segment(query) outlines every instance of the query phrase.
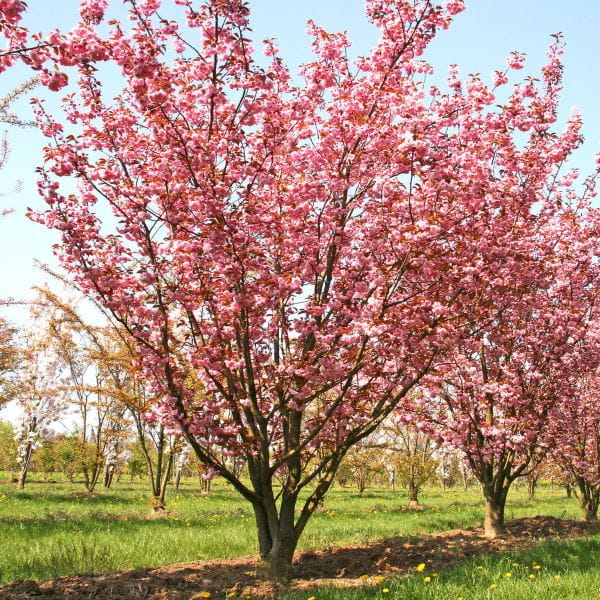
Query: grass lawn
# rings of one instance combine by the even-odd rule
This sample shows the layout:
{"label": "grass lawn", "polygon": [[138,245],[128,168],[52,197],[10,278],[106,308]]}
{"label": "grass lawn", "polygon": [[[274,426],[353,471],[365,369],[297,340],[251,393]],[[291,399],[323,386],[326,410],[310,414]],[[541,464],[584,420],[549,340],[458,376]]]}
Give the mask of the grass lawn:
{"label": "grass lawn", "polygon": [[[209,497],[201,497],[193,480],[183,482],[179,494],[168,497],[168,508],[176,512],[178,517],[148,519],[148,495],[143,483],[119,483],[110,491],[101,490],[92,496],[83,493],[81,484],[57,483],[30,483],[24,492],[18,492],[12,484],[0,483],[0,584],[20,579],[49,579],[76,573],[105,573],[140,567],[256,554],[253,517],[249,506],[225,484],[215,484]],[[574,541],[545,543],[529,551],[519,554],[480,558],[440,572],[437,577],[420,572],[399,580],[389,580],[357,590],[320,589],[314,594],[318,599],[351,598],[586,598],[600,596],[600,570],[596,567],[600,554],[600,536]],[[350,488],[342,489],[338,487],[327,496],[325,508],[311,519],[298,550],[319,549],[367,543],[402,535],[423,534],[478,525],[483,517],[479,489],[443,491],[432,487],[422,495],[423,511],[405,510],[406,494],[385,489],[369,489],[361,497]],[[579,518],[580,512],[575,501],[566,498],[563,490],[540,486],[536,500],[528,501],[524,488],[510,492],[506,519],[542,514],[566,518]],[[295,600],[306,599],[308,594],[289,594]],[[532,569],[533,564],[540,564],[541,569]]]}
{"label": "grass lawn", "polygon": [[547,541],[527,551],[497,555],[484,556],[451,569],[443,570],[436,574],[424,572],[397,579],[390,578],[376,582],[372,577],[368,585],[357,589],[338,589],[322,587],[313,590],[286,594],[281,600],[305,600],[311,596],[318,600],[364,600],[368,599],[423,600],[514,600],[534,599],[547,600],[586,600],[600,597],[600,535],[573,541]]}

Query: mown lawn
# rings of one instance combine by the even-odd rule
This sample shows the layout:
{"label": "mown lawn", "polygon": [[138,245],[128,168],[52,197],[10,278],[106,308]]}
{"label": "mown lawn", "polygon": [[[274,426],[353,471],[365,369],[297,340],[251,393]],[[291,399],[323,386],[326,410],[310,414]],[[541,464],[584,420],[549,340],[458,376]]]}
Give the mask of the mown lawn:
{"label": "mown lawn", "polygon": [[[148,496],[143,482],[131,484],[122,482],[109,491],[101,491],[91,496],[84,493],[81,484],[57,483],[29,483],[25,492],[18,492],[12,484],[0,483],[0,584],[22,579],[44,580],[75,573],[104,573],[139,567],[256,554],[251,508],[225,484],[215,484],[209,497],[200,496],[195,480],[183,482],[178,494],[168,498],[168,508],[177,513],[177,517],[149,519]],[[366,598],[379,597],[410,598],[530,598],[533,589],[540,598],[577,598],[598,597],[600,574],[595,565],[599,558],[600,537],[581,541],[543,545],[519,557],[492,558],[445,571],[425,584],[422,574],[357,591],[318,590],[318,598]],[[478,488],[443,491],[438,488],[427,489],[423,496],[424,511],[405,510],[406,494],[383,489],[369,489],[361,497],[352,489],[335,488],[328,496],[324,507],[310,522],[300,544],[299,550],[363,544],[401,535],[423,534],[478,525],[482,514],[480,495]],[[579,519],[579,510],[574,500],[567,500],[563,489],[541,486],[535,501],[527,501],[525,489],[511,492],[507,513],[507,519],[541,514]],[[593,593],[589,596],[565,595],[568,585],[579,591],[589,584]],[[523,565],[536,561],[544,568],[529,573]],[[512,562],[519,562],[519,567],[509,568]],[[307,598],[305,594],[291,598]]]}

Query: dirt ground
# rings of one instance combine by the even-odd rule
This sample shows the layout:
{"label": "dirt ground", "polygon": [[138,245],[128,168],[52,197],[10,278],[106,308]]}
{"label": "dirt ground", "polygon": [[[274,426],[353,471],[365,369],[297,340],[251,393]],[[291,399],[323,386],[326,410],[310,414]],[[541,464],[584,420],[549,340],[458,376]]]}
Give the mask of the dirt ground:
{"label": "dirt ground", "polygon": [[[292,589],[309,589],[319,585],[350,587],[369,584],[369,577],[380,575],[400,575],[411,571],[421,562],[426,563],[428,571],[441,569],[484,553],[497,553],[528,548],[543,538],[565,538],[581,536],[600,531],[599,525],[578,521],[539,516],[508,522],[508,534],[494,540],[485,539],[481,528],[448,531],[430,536],[401,537],[362,547],[342,547],[324,551],[306,552],[297,556],[294,564],[297,577],[291,584]],[[257,564],[255,559],[245,557],[232,560],[220,560],[173,565],[164,567],[141,569],[106,575],[77,575],[44,582],[25,580],[0,588],[0,600],[64,598],[71,600],[95,599],[110,600],[189,600],[210,597],[221,598],[227,593],[233,598],[277,598],[278,590],[271,585],[257,580],[254,575]]]}

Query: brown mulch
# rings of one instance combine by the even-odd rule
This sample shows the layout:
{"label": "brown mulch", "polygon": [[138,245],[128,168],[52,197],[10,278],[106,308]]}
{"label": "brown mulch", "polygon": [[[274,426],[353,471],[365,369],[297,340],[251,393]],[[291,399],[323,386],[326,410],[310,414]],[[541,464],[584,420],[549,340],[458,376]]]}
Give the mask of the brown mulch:
{"label": "brown mulch", "polygon": [[[492,540],[486,539],[481,528],[448,531],[428,536],[400,537],[361,547],[343,547],[320,551],[306,552],[297,556],[294,566],[297,578],[291,584],[292,589],[309,589],[319,585],[353,587],[370,583],[367,576],[407,574],[422,562],[427,564],[427,570],[438,570],[485,553],[499,553],[528,548],[543,538],[570,538],[600,532],[600,525],[590,523],[540,516],[509,521],[507,535]],[[64,598],[71,600],[95,599],[110,600],[189,600],[202,598],[201,592],[210,592],[213,598],[222,598],[226,592],[235,592],[235,598],[277,598],[277,589],[270,584],[258,581],[254,574],[257,564],[255,559],[245,557],[231,560],[217,560],[135,570],[106,575],[77,575],[44,582],[25,580],[0,588],[0,600]]]}

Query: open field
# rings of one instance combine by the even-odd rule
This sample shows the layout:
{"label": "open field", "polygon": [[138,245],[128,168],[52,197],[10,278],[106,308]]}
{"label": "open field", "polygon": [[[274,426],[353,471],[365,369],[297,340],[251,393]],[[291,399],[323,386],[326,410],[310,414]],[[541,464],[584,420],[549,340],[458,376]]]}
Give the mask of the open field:
{"label": "open field", "polygon": [[[256,554],[252,514],[248,505],[224,484],[215,485],[209,497],[200,496],[194,480],[183,482],[179,494],[171,496],[167,507],[177,514],[167,517],[150,519],[146,490],[142,484],[121,482],[112,490],[87,496],[78,484],[60,483],[30,483],[24,492],[17,492],[12,484],[0,483],[0,534],[3,550],[0,554],[0,581],[5,584],[21,579],[46,580],[79,573],[105,573],[201,560],[225,559]],[[439,573],[435,577],[429,566],[421,573],[409,569],[383,581],[364,578],[359,589],[322,587],[316,592],[290,592],[287,598],[298,600],[314,595],[319,599],[391,597],[396,598],[525,598],[573,598],[596,597],[600,592],[600,570],[596,567],[600,554],[600,535],[567,541],[547,541],[533,548],[504,554],[484,554],[445,569],[434,565]],[[482,517],[480,493],[475,487],[469,490],[429,488],[423,495],[424,511],[405,510],[406,496],[402,491],[370,488],[361,497],[351,488],[342,489],[338,487],[328,496],[325,507],[310,521],[298,551],[331,550],[339,547],[372,545],[382,540],[426,535],[478,526]],[[575,501],[567,499],[563,489],[541,486],[535,500],[528,501],[524,487],[511,491],[507,508],[507,520],[540,515],[578,520],[580,513]],[[416,564],[421,560],[416,552],[411,559]],[[364,574],[375,573],[365,563]]]}

